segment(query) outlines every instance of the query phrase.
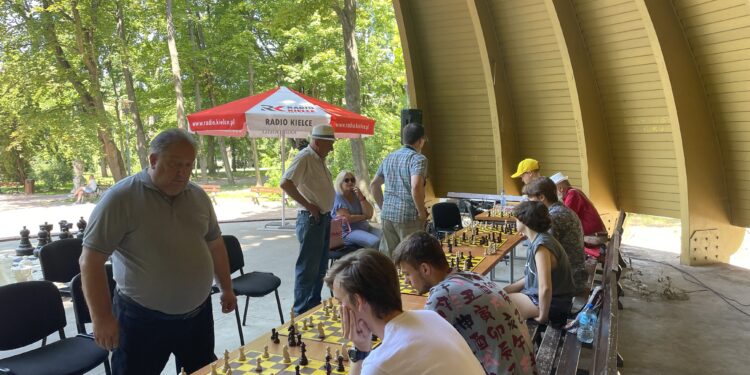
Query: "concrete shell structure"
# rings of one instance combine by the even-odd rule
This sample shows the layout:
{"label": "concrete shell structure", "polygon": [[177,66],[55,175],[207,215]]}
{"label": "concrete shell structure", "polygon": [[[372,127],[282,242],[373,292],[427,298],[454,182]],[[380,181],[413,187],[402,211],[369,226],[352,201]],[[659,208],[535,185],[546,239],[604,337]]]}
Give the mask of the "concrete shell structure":
{"label": "concrete shell structure", "polygon": [[543,175],[562,171],[592,199],[602,213],[614,214],[617,210],[678,218],[682,221],[682,264],[725,262],[737,250],[750,223],[750,0],[393,0],[405,57],[411,107],[424,110],[424,123],[430,140],[425,151],[431,162],[429,184],[434,196],[444,196],[450,191],[485,193],[519,193],[520,184],[509,178],[520,160],[529,156],[540,161]]}

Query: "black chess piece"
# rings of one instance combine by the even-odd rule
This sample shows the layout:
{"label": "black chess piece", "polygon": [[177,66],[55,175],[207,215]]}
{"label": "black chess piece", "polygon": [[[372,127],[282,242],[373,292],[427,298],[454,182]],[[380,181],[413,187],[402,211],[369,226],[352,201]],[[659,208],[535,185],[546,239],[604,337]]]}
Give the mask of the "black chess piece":
{"label": "black chess piece", "polygon": [[76,225],[78,229],[77,238],[78,238],[82,239],[83,237],[84,232],[87,225],[86,219],[85,221],[83,217],[80,217],[80,219],[76,224]]}
{"label": "black chess piece", "polygon": [[301,375],[300,371],[300,367],[301,366],[297,365],[295,367],[295,375]]}
{"label": "black chess piece", "polygon": [[31,232],[24,225],[23,228],[20,232],[21,239],[18,247],[16,248],[15,253],[18,256],[27,256],[33,254],[34,247],[31,243],[29,237]]}
{"label": "black chess piece", "polygon": [[467,239],[466,232],[463,232],[462,235],[462,241],[465,242],[466,242]]}
{"label": "black chess piece", "polygon": [[301,355],[299,361],[299,365],[303,366],[307,366],[309,362],[307,357],[306,354],[306,344],[302,343],[300,344],[301,350]]}
{"label": "black chess piece", "polygon": [[290,333],[288,337],[288,346],[291,347],[296,347],[298,344],[296,338],[296,334]]}
{"label": "black chess piece", "polygon": [[448,253],[452,253],[452,251],[453,247],[451,243],[449,241],[448,246]]}
{"label": "black chess piece", "polygon": [[340,372],[344,372],[345,370],[343,362],[344,361],[344,357],[341,355],[339,355],[337,359],[337,363],[338,363],[336,370],[336,371]]}
{"label": "black chess piece", "polygon": [[272,330],[271,339],[274,344],[280,344],[279,335],[275,328],[272,328]]}
{"label": "black chess piece", "polygon": [[330,375],[332,372],[332,367],[330,363],[330,356],[326,356],[325,368],[326,374],[326,375]]}

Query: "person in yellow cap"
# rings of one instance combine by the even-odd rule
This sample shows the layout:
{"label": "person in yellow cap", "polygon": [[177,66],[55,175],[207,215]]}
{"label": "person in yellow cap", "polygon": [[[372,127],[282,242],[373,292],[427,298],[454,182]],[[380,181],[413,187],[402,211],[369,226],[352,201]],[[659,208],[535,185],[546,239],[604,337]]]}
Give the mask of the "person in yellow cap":
{"label": "person in yellow cap", "polygon": [[539,162],[534,159],[528,158],[523,160],[518,164],[517,171],[510,177],[515,178],[521,178],[525,185],[534,179],[541,176],[539,170]]}

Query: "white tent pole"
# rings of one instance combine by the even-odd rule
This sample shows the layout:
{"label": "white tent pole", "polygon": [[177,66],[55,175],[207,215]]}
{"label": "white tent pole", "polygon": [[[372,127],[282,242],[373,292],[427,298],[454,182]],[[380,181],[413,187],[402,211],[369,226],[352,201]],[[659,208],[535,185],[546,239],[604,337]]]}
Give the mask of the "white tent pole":
{"label": "white tent pole", "polygon": [[[282,177],[285,172],[285,133],[286,132],[282,131],[280,140],[281,154],[281,165]],[[285,218],[286,194],[282,189],[282,210],[281,227],[283,228],[285,225]]]}

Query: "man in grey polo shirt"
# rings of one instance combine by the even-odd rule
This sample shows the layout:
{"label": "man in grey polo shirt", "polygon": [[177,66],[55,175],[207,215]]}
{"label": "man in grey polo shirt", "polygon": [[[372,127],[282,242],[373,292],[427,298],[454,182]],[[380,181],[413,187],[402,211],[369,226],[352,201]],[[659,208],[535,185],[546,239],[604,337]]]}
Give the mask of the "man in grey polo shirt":
{"label": "man in grey polo shirt", "polygon": [[296,234],[300,244],[300,253],[296,262],[295,269],[294,310],[296,314],[300,314],[320,304],[323,279],[327,271],[330,230],[331,212],[335,198],[332,176],[324,160],[332,149],[335,140],[333,128],[329,125],[320,125],[313,128],[309,146],[300,151],[282,177],[280,187],[304,209],[299,211],[296,222]]}
{"label": "man in grey polo shirt", "polygon": [[[196,155],[196,146],[191,136],[183,130],[171,129],[158,134],[151,143],[150,168],[122,180],[112,187],[92,212],[84,237],[82,255],[80,259],[84,293],[90,309],[96,343],[108,350],[114,350],[112,361],[114,374],[156,374],[162,371],[172,353],[176,356],[178,366],[191,373],[214,360],[214,333],[210,294],[214,276],[221,289],[222,312],[232,312],[236,306],[229,270],[227,253],[210,199],[202,189],[189,181]],[[104,264],[111,255],[116,286],[114,301],[109,294]]]}

